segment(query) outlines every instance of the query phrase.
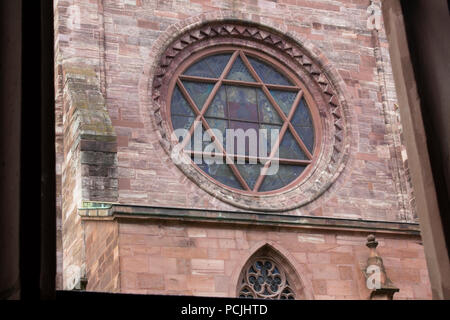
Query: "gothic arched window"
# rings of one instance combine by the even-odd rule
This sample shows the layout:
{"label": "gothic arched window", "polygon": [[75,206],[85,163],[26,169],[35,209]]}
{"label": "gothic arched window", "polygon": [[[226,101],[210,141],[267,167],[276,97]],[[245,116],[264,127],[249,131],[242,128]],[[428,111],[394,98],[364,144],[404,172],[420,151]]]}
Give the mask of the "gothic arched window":
{"label": "gothic arched window", "polygon": [[[212,48],[187,59],[176,72],[172,87],[169,91],[169,111],[172,130],[185,129],[184,135],[177,135],[181,144],[180,149],[191,156],[193,162],[202,173],[226,188],[252,194],[268,193],[282,191],[300,180],[317,157],[318,151],[317,145],[320,133],[318,122],[318,112],[310,107],[313,103],[305,88],[297,77],[278,61],[258,51],[237,47]],[[232,129],[235,135],[228,136],[227,129]]]}
{"label": "gothic arched window", "polygon": [[253,259],[247,265],[241,277],[241,282],[238,296],[241,298],[251,298],[274,299],[287,299],[292,300],[296,298],[287,274],[281,265],[274,260],[268,257],[258,257]]}

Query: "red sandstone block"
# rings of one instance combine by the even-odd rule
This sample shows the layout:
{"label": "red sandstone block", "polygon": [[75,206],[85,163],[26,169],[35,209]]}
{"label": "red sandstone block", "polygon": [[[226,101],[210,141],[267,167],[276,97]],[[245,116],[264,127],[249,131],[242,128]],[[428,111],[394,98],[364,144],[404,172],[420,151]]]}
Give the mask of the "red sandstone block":
{"label": "red sandstone block", "polygon": [[191,274],[191,261],[192,260],[188,259],[177,258],[177,274]]}
{"label": "red sandstone block", "polygon": [[129,190],[131,189],[130,180],[131,179],[125,178],[120,178],[119,177],[118,182],[119,189]]}
{"label": "red sandstone block", "polygon": [[320,234],[299,234],[297,238],[298,242],[305,243],[325,243],[325,240],[324,235]]}
{"label": "red sandstone block", "polygon": [[312,282],[314,294],[315,296],[318,295],[326,295],[327,293],[327,281],[325,280],[313,280]]}
{"label": "red sandstone block", "polygon": [[206,230],[208,238],[220,238],[225,239],[223,238],[230,239],[234,239],[235,237],[235,230],[223,229],[225,230],[213,228],[215,229],[208,229]]}
{"label": "red sandstone block", "polygon": [[196,247],[207,248],[219,248],[219,244],[218,239],[204,238],[195,238],[194,241]]}
{"label": "red sandstone block", "polygon": [[238,262],[235,260],[225,260],[224,263],[225,269],[224,271],[225,275],[231,276],[237,267],[241,267],[242,266],[238,266]]}
{"label": "red sandstone block", "polygon": [[157,22],[146,20],[142,20],[138,19],[137,23],[138,27],[148,29],[158,30],[159,28],[159,24]]}
{"label": "red sandstone block", "polygon": [[145,289],[138,289],[134,288],[132,289],[121,289],[120,291],[121,293],[130,294],[147,294],[147,290]]}
{"label": "red sandstone block", "polygon": [[412,286],[406,285],[401,285],[401,290],[397,293],[394,295],[394,299],[396,300],[413,299],[414,297],[414,292]]}
{"label": "red sandstone block", "polygon": [[137,288],[137,274],[132,272],[121,272],[120,275],[120,279],[121,289],[130,289]]}
{"label": "red sandstone block", "polygon": [[331,263],[336,264],[353,264],[355,261],[354,256],[344,253],[331,253]]}
{"label": "red sandstone block", "polygon": [[354,294],[352,288],[353,284],[353,280],[328,280],[327,283],[327,294],[329,295],[342,296],[349,296],[353,294]]}
{"label": "red sandstone block", "polygon": [[352,280],[353,278],[353,268],[350,266],[339,266],[338,269],[339,269],[340,279],[343,280]]}
{"label": "red sandstone block", "polygon": [[426,261],[425,259],[417,258],[405,258],[401,259],[401,266],[404,268],[422,269],[426,269],[427,267]]}
{"label": "red sandstone block", "polygon": [[165,257],[182,258],[187,258],[185,259],[194,258],[207,258],[208,254],[208,252],[206,248],[196,248],[186,247],[188,248],[180,247],[165,247],[161,248],[161,255]]}
{"label": "red sandstone block", "polygon": [[143,273],[138,273],[137,276],[137,285],[139,289],[149,289],[164,290],[165,286],[164,285],[164,279],[163,275],[159,275]]}
{"label": "red sandstone block", "polygon": [[296,2],[297,6],[305,7],[315,9],[330,11],[340,11],[340,7],[336,5],[328,4],[330,3],[325,3],[309,0],[297,0]]}
{"label": "red sandstone block", "polygon": [[121,245],[144,245],[146,242],[146,236],[142,234],[121,234],[120,237],[120,241]]}
{"label": "red sandstone block", "polygon": [[432,294],[430,286],[427,284],[425,285],[415,285],[412,287],[415,299],[430,299],[432,298]]}
{"label": "red sandstone block", "polygon": [[418,250],[410,249],[400,249],[402,259],[403,258],[419,258],[419,254]]}
{"label": "red sandstone block", "polygon": [[187,285],[188,289],[193,291],[196,292],[214,292],[215,288],[215,281],[213,276],[195,275],[191,275],[187,277]]}
{"label": "red sandstone block", "polygon": [[292,254],[299,263],[307,263],[307,258],[306,253],[302,252],[293,252]]}
{"label": "red sandstone block", "polygon": [[161,229],[159,225],[149,224],[144,223],[144,224],[139,223],[139,224],[124,223],[120,223],[119,230],[120,234],[132,234],[130,235],[137,234],[159,235],[161,234]]}
{"label": "red sandstone block", "polygon": [[228,292],[230,284],[231,284],[231,280],[229,276],[223,276],[219,275],[221,276],[216,276],[214,277],[215,283],[215,291],[218,292]]}
{"label": "red sandstone block", "polygon": [[339,279],[340,277],[339,270],[338,272],[337,266],[324,264],[309,264],[308,267],[312,271],[312,275],[313,279],[317,279],[318,280],[322,279],[327,280]]}
{"label": "red sandstone block", "polygon": [[207,237],[207,233],[205,229],[205,228],[188,227],[187,230],[187,234],[189,237],[198,238],[205,238]]}
{"label": "red sandstone block", "polygon": [[307,253],[308,262],[312,264],[330,264],[330,254],[326,253]]}
{"label": "red sandstone block", "polygon": [[117,146],[120,147],[128,147],[128,142],[129,138],[128,136],[118,135],[117,138]]}
{"label": "red sandstone block", "polygon": [[149,273],[158,274],[176,274],[177,272],[177,260],[174,258],[151,256],[153,257],[149,257],[149,264],[148,271]]}
{"label": "red sandstone block", "polygon": [[224,264],[224,260],[212,259],[193,259],[192,258],[191,263],[192,274],[206,275],[213,274],[224,274],[225,267]]}
{"label": "red sandstone block", "polygon": [[166,226],[162,228],[162,229],[164,236],[170,237],[173,236],[177,236],[184,237],[188,235],[184,226]]}
{"label": "red sandstone block", "polygon": [[208,248],[208,258],[212,259],[216,259],[225,260],[230,259],[230,253],[231,249],[226,249],[212,248]]}
{"label": "red sandstone block", "polygon": [[228,248],[233,249],[237,247],[236,245],[236,241],[231,239],[218,239],[219,244],[219,248]]}
{"label": "red sandstone block", "polygon": [[266,240],[267,238],[267,233],[261,232],[252,231],[248,231],[247,234],[247,240],[249,241],[256,240],[254,241]]}
{"label": "red sandstone block", "polygon": [[315,295],[315,299],[318,300],[336,300],[337,298],[335,296],[327,295]]}
{"label": "red sandstone block", "polygon": [[169,294],[170,291],[176,292],[180,295],[180,291],[185,291],[188,289],[187,286],[187,276],[185,275],[173,274],[164,274],[165,287],[166,289],[165,294]]}
{"label": "red sandstone block", "polygon": [[121,257],[120,263],[121,265],[121,271],[126,272],[126,271],[137,272],[147,272],[149,267],[148,260],[148,256],[144,255],[141,255],[137,256],[125,256]]}

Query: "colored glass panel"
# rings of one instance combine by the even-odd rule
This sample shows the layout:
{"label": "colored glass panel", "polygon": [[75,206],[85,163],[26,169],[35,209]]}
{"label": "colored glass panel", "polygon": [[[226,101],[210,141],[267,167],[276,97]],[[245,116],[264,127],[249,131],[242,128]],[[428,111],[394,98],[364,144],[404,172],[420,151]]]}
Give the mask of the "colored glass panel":
{"label": "colored glass panel", "polygon": [[292,106],[297,95],[297,92],[286,91],[278,90],[269,90],[272,95],[272,96],[276,102],[285,114],[287,116],[292,107]]}
{"label": "colored glass panel", "polygon": [[[210,128],[220,130],[215,134],[222,137],[222,146],[227,150],[226,129],[243,129],[240,133],[235,131],[235,134],[244,134],[239,137],[234,137],[234,149],[226,151],[231,155],[238,153],[238,143],[244,143],[244,150],[239,150],[240,155],[260,156],[260,146],[265,145],[266,149],[261,156],[269,156],[274,145],[277,140],[283,121],[277,111],[261,88],[255,87],[223,84],[217,91],[204,116]],[[314,129],[311,114],[305,100],[302,98],[292,118],[291,123],[295,131],[312,154],[314,145]],[[185,75],[213,78],[219,78],[232,55],[227,53],[209,56],[193,64],[186,70]],[[183,128],[187,130],[191,127],[196,115],[176,85],[172,95],[171,108],[171,118],[174,129]],[[259,191],[263,192],[277,190],[290,183],[300,176],[306,166],[279,164],[276,174],[265,176]],[[220,164],[208,164],[203,161],[198,167],[214,179],[230,187],[242,190],[242,186],[230,168],[226,163]],[[275,69],[269,64],[253,57],[248,57],[250,63],[263,82],[269,84],[292,86],[290,80]],[[200,111],[213,90],[214,84],[200,81],[182,80],[187,92],[197,106]],[[308,159],[288,128],[274,158],[295,159]],[[271,89],[269,93],[287,117],[298,92]],[[248,160],[245,164],[240,163],[236,165],[240,174],[252,190],[262,167],[262,163],[250,164]],[[250,82],[256,81],[238,55],[228,74],[226,79]],[[201,124],[194,134],[191,140],[199,138],[199,152],[204,151],[206,146],[212,143],[207,133],[204,138],[205,129]],[[249,136],[256,136],[257,146],[250,145]],[[186,144],[185,150],[194,149],[194,142]],[[267,136],[261,135],[258,129],[267,129]],[[214,152],[221,152],[214,143]],[[271,136],[271,130],[276,130],[274,137]],[[256,153],[248,154],[252,148]],[[253,128],[253,132],[247,131]]]}
{"label": "colored glass panel", "polygon": [[254,79],[245,65],[240,57],[237,57],[231,69],[226,78],[226,79],[233,80],[245,81],[250,82],[254,82],[255,80]]}
{"label": "colored glass panel", "polygon": [[259,129],[266,129],[266,135],[263,135],[261,130],[261,135],[259,136],[263,139],[262,141],[263,145],[265,142],[266,146],[267,156],[271,154],[270,153],[275,143],[278,138],[281,127],[280,125],[272,125],[262,124]]}
{"label": "colored glass panel", "polygon": [[306,127],[294,126],[294,128],[297,133],[307,148],[310,152],[311,153],[313,153],[314,143],[314,129],[311,127]]}
{"label": "colored glass panel", "polygon": [[258,75],[264,83],[271,84],[276,84],[281,85],[292,86],[292,84],[289,80],[270,65],[258,59],[250,57],[247,57],[249,61],[255,70]]}
{"label": "colored glass panel", "polygon": [[195,116],[193,111],[184,97],[178,87],[175,87],[172,97],[171,106],[171,114],[179,115],[190,116],[194,117]]}
{"label": "colored glass panel", "polygon": [[238,189],[242,189],[241,185],[235,177],[233,173],[227,164],[218,164],[216,163],[208,164],[204,161],[197,165],[201,170],[214,179],[218,181],[227,186]]}
{"label": "colored glass panel", "polygon": [[280,117],[261,89],[257,89],[257,97],[258,107],[260,115],[260,121],[265,123],[276,124],[281,124],[282,122],[281,118]]}
{"label": "colored glass panel", "polygon": [[306,156],[289,130],[287,130],[283,138],[279,148],[279,158],[307,160]]}
{"label": "colored glass panel", "polygon": [[188,68],[184,73],[185,75],[192,76],[204,77],[209,78],[219,78],[226,65],[230,58],[231,54],[220,54],[216,55],[213,55],[205,58],[195,63]]}
{"label": "colored glass panel", "polygon": [[294,126],[301,126],[312,127],[313,125],[311,115],[306,103],[306,102],[303,97],[299,103],[294,114],[292,119],[291,122]]}
{"label": "colored glass panel", "polygon": [[201,110],[206,100],[210,94],[214,86],[212,83],[190,82],[192,81],[183,81],[183,84],[187,91],[189,95],[195,103],[198,109]]}
{"label": "colored glass panel", "polygon": [[246,164],[236,164],[236,166],[244,179],[250,188],[251,189],[253,189],[258,178],[260,174],[260,171],[263,166],[262,165],[258,163],[254,164],[248,163],[244,163]]}
{"label": "colored glass panel", "polygon": [[215,96],[213,100],[207,110],[205,114],[205,116],[210,117],[214,117],[225,118],[227,115],[227,108],[226,101],[227,99],[226,94],[226,90],[224,86],[222,86],[218,91]]}
{"label": "colored glass panel", "polygon": [[[252,156],[257,156],[258,152],[257,146],[252,145],[252,149],[248,140],[253,139],[253,135],[258,140],[258,124],[256,123],[245,122],[235,121],[230,121],[230,129],[234,129],[234,135],[235,133],[234,142],[234,152],[229,152],[232,154],[249,155],[249,154],[251,150],[256,150],[250,154]],[[237,147],[241,146],[240,149]],[[245,152],[241,151],[245,150]],[[241,129],[243,130],[236,130]]]}
{"label": "colored glass panel", "polygon": [[254,88],[231,86],[226,86],[226,90],[228,105],[228,109],[230,118],[240,120],[258,121],[258,116],[256,96],[256,91]]}

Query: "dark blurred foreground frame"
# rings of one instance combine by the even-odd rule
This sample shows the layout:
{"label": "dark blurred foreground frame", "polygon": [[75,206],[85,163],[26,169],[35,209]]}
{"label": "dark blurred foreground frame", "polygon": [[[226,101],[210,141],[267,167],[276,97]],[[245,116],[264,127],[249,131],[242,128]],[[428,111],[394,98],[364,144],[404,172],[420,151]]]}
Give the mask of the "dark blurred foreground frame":
{"label": "dark blurred foreground frame", "polygon": [[385,26],[390,48],[390,52],[403,130],[403,136],[406,146],[411,177],[416,198],[416,203],[432,289],[433,299],[450,299],[450,269],[449,260],[450,238],[449,173],[450,169],[450,129],[449,125],[450,117],[450,34],[450,21],[449,2],[445,0],[384,0],[382,8]]}
{"label": "dark blurred foreground frame", "polygon": [[[55,292],[56,258],[55,163],[54,136],[53,4],[51,0],[27,1],[0,1],[0,75],[1,79],[0,102],[0,299],[66,299],[83,293]],[[434,299],[450,299],[450,278],[449,255],[450,242],[449,177],[450,113],[449,102],[450,67],[448,59],[450,55],[450,27],[449,4],[447,0],[383,0],[383,15],[388,38],[411,176],[415,192],[417,206]],[[106,294],[85,294],[91,296],[109,296]]]}

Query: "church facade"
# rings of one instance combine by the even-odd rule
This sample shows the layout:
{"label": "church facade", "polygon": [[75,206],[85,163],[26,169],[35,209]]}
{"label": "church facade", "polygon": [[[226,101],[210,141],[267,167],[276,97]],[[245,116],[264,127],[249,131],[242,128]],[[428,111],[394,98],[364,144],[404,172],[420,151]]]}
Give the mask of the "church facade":
{"label": "church facade", "polygon": [[431,299],[431,292],[410,179],[399,114],[386,37],[381,18],[380,1],[358,0],[77,0],[71,1],[55,0],[55,53],[58,238],[58,284],[61,289],[131,293],[279,299]]}

